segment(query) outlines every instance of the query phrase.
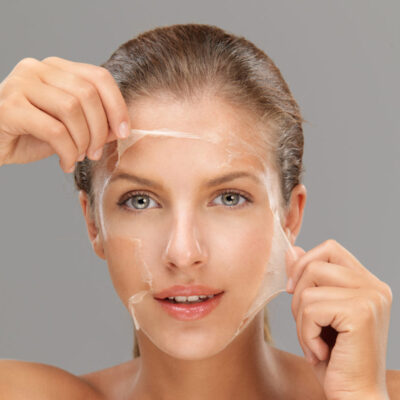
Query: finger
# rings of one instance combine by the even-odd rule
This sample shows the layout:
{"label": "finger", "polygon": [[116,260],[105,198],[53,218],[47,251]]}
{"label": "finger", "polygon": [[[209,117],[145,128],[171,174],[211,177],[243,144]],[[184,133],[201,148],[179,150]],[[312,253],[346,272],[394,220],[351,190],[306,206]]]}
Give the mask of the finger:
{"label": "finger", "polygon": [[345,320],[354,320],[351,315],[352,312],[349,306],[350,298],[344,298],[346,299],[324,300],[308,304],[301,313],[298,318],[298,333],[304,346],[310,351],[320,360],[325,360],[329,357],[330,349],[327,343],[322,339],[321,334],[323,328],[330,326],[340,334],[346,333],[350,331],[340,327],[340,321]]}
{"label": "finger", "polygon": [[290,277],[293,283],[293,287],[295,287],[307,264],[315,260],[323,261],[340,265],[367,273],[372,275],[352,254],[334,240],[328,240],[307,252],[295,262],[292,268]]}
{"label": "finger", "polygon": [[92,83],[96,88],[100,95],[107,117],[111,129],[118,138],[126,138],[130,133],[130,118],[127,105],[116,82],[110,72],[104,68],[90,64],[74,62],[56,57],[50,57],[43,60],[43,62],[49,65],[53,65],[65,70],[69,71]]}
{"label": "finger", "polygon": [[286,263],[285,261],[287,277],[290,277],[292,273],[292,269],[294,265],[295,262],[306,253],[305,250],[298,246],[290,246],[286,253]]}
{"label": "finger", "polygon": [[79,99],[82,108],[89,128],[89,143],[81,154],[85,155],[85,152],[92,160],[97,160],[101,157],[102,149],[108,137],[109,128],[106,113],[99,94],[95,86],[90,82],[70,72],[44,64],[46,70],[40,76],[42,81],[52,86],[69,93]]}
{"label": "finger", "polygon": [[305,289],[301,292],[297,301],[296,305],[292,304],[292,314],[296,320],[298,316],[307,305],[317,301],[327,300],[346,299],[360,295],[360,289],[352,288],[326,287],[324,286],[322,287],[309,287]]}
{"label": "finger", "polygon": [[[92,135],[95,138],[93,147],[98,147],[95,151],[91,146],[89,157],[93,159],[99,159],[102,153],[99,150],[108,134],[108,123],[104,109],[100,98],[94,86],[89,82],[70,72],[31,58],[26,58],[17,64],[15,69],[19,77],[30,81],[26,88],[31,88],[32,84],[42,82],[44,83],[51,82],[46,86],[60,89],[62,91],[68,93],[79,100],[86,120],[87,130],[80,129],[81,134],[91,130],[90,134],[80,136],[74,134],[75,130],[68,126],[68,121],[63,121],[69,128],[77,144],[79,152],[78,160],[82,160],[90,145]],[[39,94],[37,102],[45,102],[46,98],[40,99]],[[46,112],[46,107],[41,108]],[[96,141],[101,142],[96,146]]]}
{"label": "finger", "polygon": [[77,98],[62,90],[37,81],[30,81],[29,84],[23,92],[29,102],[39,109],[47,113],[61,122],[66,127],[65,131],[70,134],[76,146],[77,156],[77,160],[81,154],[85,154],[90,139],[90,135],[86,119],[79,101]]}
{"label": "finger", "polygon": [[[296,326],[299,342],[307,359],[309,359],[312,363],[316,361],[315,357],[321,361],[326,358],[320,359],[320,353],[315,353],[315,349],[309,346],[304,339],[303,334],[303,314],[304,310],[309,308],[311,304],[318,302],[329,301],[350,300],[357,296],[360,296],[360,290],[351,288],[321,287],[310,287],[303,290],[300,297],[297,311],[293,311],[293,302],[292,305],[292,312],[296,321]],[[326,336],[325,341],[322,337],[323,342],[327,344],[329,350],[334,344],[335,339],[336,341],[337,332],[331,328],[328,330],[327,328],[321,327],[321,336]],[[322,335],[323,328],[326,330],[325,335]]]}
{"label": "finger", "polygon": [[328,345],[322,337],[322,330],[326,327],[331,327],[337,334],[337,338],[343,346],[345,339],[349,346],[354,349],[354,353],[359,352],[355,359],[362,359],[366,350],[371,348],[371,346],[376,340],[376,335],[378,331],[382,331],[382,328],[388,325],[390,310],[390,306],[382,297],[378,291],[370,289],[364,289],[354,290],[355,295],[347,297],[345,291],[352,291],[352,289],[341,289],[341,295],[343,298],[331,300],[321,300],[310,303],[299,313],[297,323],[303,344],[317,356],[321,360],[325,360],[329,355],[330,350]]}
{"label": "finger", "polygon": [[[29,154],[32,160],[40,159],[51,154],[48,147],[49,145],[60,158],[60,165],[65,172],[72,172],[74,167],[78,152],[74,142],[66,128],[61,122],[44,112],[33,106],[28,100],[24,99],[20,108],[10,107],[8,117],[11,125],[13,125],[18,135],[30,135],[38,140],[33,140],[29,141],[36,147],[28,147],[29,140],[26,140],[26,149],[19,148],[18,153]],[[20,162],[28,162],[30,160],[16,154],[16,163],[20,158]],[[24,118],[21,118],[21,110],[23,110]],[[40,142],[47,145],[41,147]]]}
{"label": "finger", "polygon": [[300,301],[306,290],[313,287],[351,288],[356,289],[363,287],[372,286],[372,283],[365,280],[365,276],[356,271],[340,265],[317,261],[313,261],[306,267],[294,290],[292,301],[292,311],[296,317]]}

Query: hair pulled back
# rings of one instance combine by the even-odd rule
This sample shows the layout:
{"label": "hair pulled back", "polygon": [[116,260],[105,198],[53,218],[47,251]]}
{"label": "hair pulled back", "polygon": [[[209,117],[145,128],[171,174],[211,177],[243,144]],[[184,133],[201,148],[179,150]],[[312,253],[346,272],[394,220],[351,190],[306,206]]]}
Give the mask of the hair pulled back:
{"label": "hair pulled back", "polygon": [[[127,104],[132,104],[137,98],[154,96],[158,93],[166,93],[176,100],[187,100],[195,98],[205,91],[248,111],[260,120],[273,125],[272,139],[274,163],[280,178],[280,185],[284,206],[288,206],[293,188],[302,181],[303,166],[302,161],[304,140],[302,126],[303,120],[298,106],[280,72],[271,59],[265,53],[243,37],[238,37],[215,26],[202,24],[176,24],[147,31],[121,45],[102,66],[108,70],[116,81]],[[87,158],[78,164],[75,170],[75,182],[78,189],[87,192],[92,205],[94,200],[93,187],[94,162]],[[267,341],[272,342],[266,314],[264,332]],[[133,354],[139,355],[137,345]]]}

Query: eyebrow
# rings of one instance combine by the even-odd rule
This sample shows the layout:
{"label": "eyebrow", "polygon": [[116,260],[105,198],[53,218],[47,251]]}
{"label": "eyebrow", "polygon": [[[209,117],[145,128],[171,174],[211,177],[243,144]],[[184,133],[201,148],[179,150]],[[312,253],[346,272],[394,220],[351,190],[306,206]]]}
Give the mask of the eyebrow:
{"label": "eyebrow", "polygon": [[[260,180],[257,176],[245,171],[238,171],[223,175],[219,177],[214,178],[210,180],[205,183],[205,187],[209,188],[216,186],[241,178],[248,178],[252,180],[257,183],[260,183]],[[146,178],[140,177],[136,175],[127,173],[126,172],[122,172],[111,178],[110,183],[111,183],[117,180],[126,180],[138,184],[145,186],[154,188],[159,190],[163,189],[162,185],[156,182]]]}

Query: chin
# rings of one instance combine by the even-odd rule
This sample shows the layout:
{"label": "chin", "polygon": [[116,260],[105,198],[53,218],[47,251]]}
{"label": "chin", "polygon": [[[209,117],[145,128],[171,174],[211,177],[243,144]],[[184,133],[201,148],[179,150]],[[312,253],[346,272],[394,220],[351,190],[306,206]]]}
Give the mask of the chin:
{"label": "chin", "polygon": [[206,332],[197,330],[192,332],[189,331],[176,333],[167,333],[161,337],[159,336],[151,338],[148,334],[148,337],[155,346],[163,352],[174,358],[184,360],[203,360],[214,356],[223,350],[230,344],[234,337],[235,332],[233,329],[231,333],[224,332],[222,335],[221,332]]}

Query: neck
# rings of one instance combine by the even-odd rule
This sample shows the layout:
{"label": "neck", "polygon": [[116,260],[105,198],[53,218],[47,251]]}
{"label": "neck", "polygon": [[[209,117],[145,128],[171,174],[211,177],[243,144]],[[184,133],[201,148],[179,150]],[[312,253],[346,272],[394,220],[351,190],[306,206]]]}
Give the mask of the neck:
{"label": "neck", "polygon": [[226,348],[214,356],[203,360],[182,360],[174,358],[158,349],[145,335],[141,334],[139,340],[141,352],[139,372],[135,380],[132,398],[148,399],[159,398],[161,393],[163,398],[170,398],[176,400],[193,400],[209,398],[222,400],[236,398],[256,399],[269,397],[275,392],[276,380],[267,378],[274,375],[276,367],[270,347],[265,343],[263,333],[263,314],[261,311],[241,334],[236,337]]}

